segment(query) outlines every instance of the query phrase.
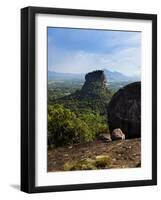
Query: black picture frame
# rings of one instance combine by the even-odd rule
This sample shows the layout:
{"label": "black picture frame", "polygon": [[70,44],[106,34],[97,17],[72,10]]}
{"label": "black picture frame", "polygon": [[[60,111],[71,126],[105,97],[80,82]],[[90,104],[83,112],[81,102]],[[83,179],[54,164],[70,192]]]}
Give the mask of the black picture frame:
{"label": "black picture frame", "polygon": [[[126,13],[120,12],[99,11],[93,10],[84,10],[68,9],[56,8],[34,7],[27,7],[21,9],[21,190],[28,193],[47,192],[65,191],[72,190],[98,189],[105,188],[127,187],[136,186],[140,186],[157,185],[157,15],[153,14]],[[152,20],[152,179],[148,180],[129,181],[113,182],[94,183],[84,184],[68,185],[50,186],[46,186],[36,187],[35,184],[35,36],[35,14],[54,14],[65,15],[82,16],[101,17],[116,18],[129,19],[148,20]]]}

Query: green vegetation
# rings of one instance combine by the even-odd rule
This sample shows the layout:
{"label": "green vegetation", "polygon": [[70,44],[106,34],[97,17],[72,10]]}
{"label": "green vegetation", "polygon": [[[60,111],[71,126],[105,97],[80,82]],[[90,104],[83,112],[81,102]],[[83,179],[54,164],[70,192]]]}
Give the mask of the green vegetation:
{"label": "green vegetation", "polygon": [[107,133],[108,131],[106,107],[111,98],[112,94],[110,90],[106,86],[106,82],[105,77],[103,71],[99,70],[87,74],[85,77],[85,83],[78,81],[74,84],[73,79],[70,83],[69,79],[65,84],[61,81],[49,81],[48,84],[48,147],[56,147],[65,145],[69,144],[82,143],[89,142],[95,139],[98,134],[103,133]]}
{"label": "green vegetation", "polygon": [[77,84],[77,89],[75,86],[75,92],[69,92],[68,90],[69,95],[64,95],[64,97],[53,100],[52,103],[62,104],[67,108],[68,108],[74,112],[75,112],[79,111],[80,113],[88,111],[91,112],[96,112],[101,114],[102,115],[106,115],[106,107],[112,96],[112,94],[110,90],[106,87],[106,83],[103,71],[99,70],[91,73],[88,73],[85,77],[85,82],[83,86],[79,89]]}
{"label": "green vegetation", "polygon": [[101,169],[110,168],[112,165],[112,158],[108,155],[99,155],[98,157],[97,155],[95,159],[88,158],[82,159],[76,162],[72,163],[68,163],[68,162],[64,164],[64,169],[65,171],[82,170],[88,170]]}
{"label": "green vegetation", "polygon": [[64,170],[66,171],[81,170],[92,170],[97,169],[95,165],[95,161],[93,159],[87,158],[85,159],[83,159],[78,161],[74,163],[68,163],[68,162],[64,164]]}
{"label": "green vegetation", "polygon": [[99,169],[103,168],[110,167],[112,163],[112,160],[110,156],[108,155],[98,155],[100,156],[96,156],[96,164],[95,164],[97,168],[101,168]]}
{"label": "green vegetation", "polygon": [[71,94],[75,92],[76,90],[81,89],[81,88],[83,84],[83,82],[81,81],[76,81],[70,80],[72,81],[66,80],[49,80],[48,83],[48,104],[52,104],[55,100]]}
{"label": "green vegetation", "polygon": [[50,147],[55,146],[55,147],[64,145],[69,144],[88,142],[93,140],[98,134],[103,132],[107,132],[107,128],[106,121],[105,117],[102,116],[97,113],[77,113],[77,114],[66,108],[62,105],[57,104],[48,106],[48,144]]}

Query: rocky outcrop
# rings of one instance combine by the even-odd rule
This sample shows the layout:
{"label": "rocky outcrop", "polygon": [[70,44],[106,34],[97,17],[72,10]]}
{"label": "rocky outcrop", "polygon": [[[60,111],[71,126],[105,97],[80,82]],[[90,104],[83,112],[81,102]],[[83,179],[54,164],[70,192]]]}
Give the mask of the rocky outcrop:
{"label": "rocky outcrop", "polygon": [[55,103],[63,104],[64,106],[68,108],[68,107],[72,110],[71,106],[71,102],[74,103],[75,101],[75,107],[77,107],[77,109],[82,109],[86,108],[86,109],[98,112],[103,115],[107,115],[106,110],[107,105],[109,102],[112,96],[112,94],[108,88],[106,87],[106,83],[107,81],[103,70],[97,70],[86,74],[85,77],[85,82],[80,90],[75,91],[75,92],[69,95],[67,95],[59,99],[55,100]]}
{"label": "rocky outcrop", "polygon": [[105,133],[103,134],[99,134],[98,139],[103,141],[106,142],[111,142],[112,141],[111,138],[110,134]]}
{"label": "rocky outcrop", "polygon": [[112,140],[125,140],[125,136],[121,129],[120,128],[116,128],[118,129],[114,129],[112,132],[111,137]]}
{"label": "rocky outcrop", "polygon": [[122,130],[125,135],[126,138],[136,138],[141,136],[141,83],[139,82],[136,82],[129,84],[115,93],[110,102],[107,108],[108,116],[108,121],[110,132],[111,134],[114,129],[119,128]]}
{"label": "rocky outcrop", "polygon": [[85,82],[84,87],[88,86],[86,85],[91,85],[92,83],[99,82],[103,88],[104,86],[105,88],[107,80],[103,70],[95,70],[97,71],[90,72],[85,75]]}
{"label": "rocky outcrop", "polygon": [[85,82],[81,90],[81,93],[85,96],[83,97],[89,96],[87,97],[98,98],[102,98],[107,97],[109,92],[106,86],[106,82],[107,82],[104,72],[105,71],[99,70],[97,70],[86,74],[85,77]]}

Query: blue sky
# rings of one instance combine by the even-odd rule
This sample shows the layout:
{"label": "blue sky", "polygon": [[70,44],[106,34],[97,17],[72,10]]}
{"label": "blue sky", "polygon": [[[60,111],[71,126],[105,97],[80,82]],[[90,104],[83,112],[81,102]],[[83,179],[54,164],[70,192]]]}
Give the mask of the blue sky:
{"label": "blue sky", "polygon": [[48,70],[53,71],[69,73],[85,73],[93,70],[106,68],[108,70],[121,72],[126,75],[135,76],[140,76],[141,58],[141,32],[137,32],[98,30],[80,29],[58,28],[54,28],[50,27],[52,28],[48,28]]}

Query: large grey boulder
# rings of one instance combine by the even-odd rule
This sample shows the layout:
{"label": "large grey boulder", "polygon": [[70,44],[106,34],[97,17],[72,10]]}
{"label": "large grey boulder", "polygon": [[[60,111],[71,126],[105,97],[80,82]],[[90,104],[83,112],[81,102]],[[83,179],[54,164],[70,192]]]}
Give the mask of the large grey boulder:
{"label": "large grey boulder", "polygon": [[119,128],[122,130],[125,135],[126,138],[136,138],[141,136],[141,82],[135,82],[130,84],[129,84],[117,91],[113,96],[107,108],[108,117],[108,121],[110,132],[111,134],[114,129]]}

